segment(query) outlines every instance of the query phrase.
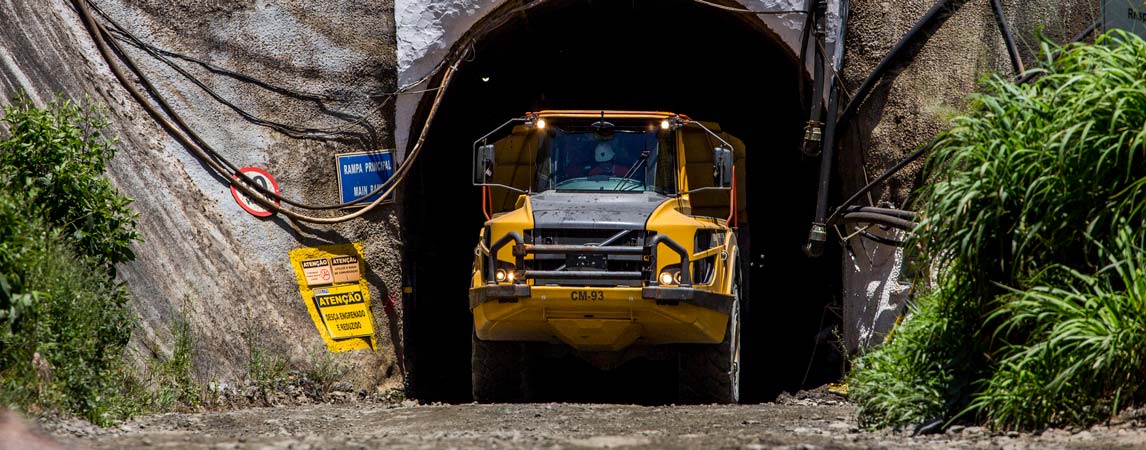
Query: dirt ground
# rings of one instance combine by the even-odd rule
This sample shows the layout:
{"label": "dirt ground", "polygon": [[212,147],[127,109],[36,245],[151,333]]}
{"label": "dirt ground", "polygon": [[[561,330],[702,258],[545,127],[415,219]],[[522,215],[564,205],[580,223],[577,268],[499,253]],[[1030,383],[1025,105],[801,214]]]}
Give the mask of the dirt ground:
{"label": "dirt ground", "polygon": [[191,449],[465,449],[472,448],[523,449],[637,448],[674,449],[915,449],[1119,449],[1146,448],[1146,427],[1138,420],[1083,430],[1047,430],[1036,434],[996,433],[976,427],[953,427],[945,433],[912,437],[910,431],[863,432],[856,427],[854,405],[825,396],[784,397],[771,404],[726,406],[653,406],[549,403],[514,405],[420,405],[408,400],[402,403],[356,402],[251,409],[197,414],[168,414],[139,418],[115,428],[101,429],[76,422],[44,424],[61,442],[82,448],[121,449],[182,448]]}

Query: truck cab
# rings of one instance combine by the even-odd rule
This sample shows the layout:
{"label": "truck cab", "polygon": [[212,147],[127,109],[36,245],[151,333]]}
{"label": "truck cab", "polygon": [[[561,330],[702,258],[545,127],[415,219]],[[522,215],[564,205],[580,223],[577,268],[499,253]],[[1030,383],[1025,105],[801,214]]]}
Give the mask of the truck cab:
{"label": "truck cab", "polygon": [[737,213],[736,160],[743,157],[743,145],[711,124],[700,123],[680,114],[660,112],[608,111],[541,111],[512,119],[474,143],[474,184],[482,188],[482,208],[487,218],[474,251],[474,267],[469,292],[469,307],[473,316],[473,396],[479,403],[527,400],[528,342],[565,346],[592,363],[607,368],[647,349],[671,350],[678,360],[678,394],[682,402],[733,403],[739,399],[739,359],[741,271],[735,226]]}

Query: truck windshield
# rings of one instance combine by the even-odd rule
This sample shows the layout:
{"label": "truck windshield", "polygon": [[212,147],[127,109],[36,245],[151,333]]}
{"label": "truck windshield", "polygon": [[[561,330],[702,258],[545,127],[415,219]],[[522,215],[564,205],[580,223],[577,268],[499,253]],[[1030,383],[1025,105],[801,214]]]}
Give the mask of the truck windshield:
{"label": "truck windshield", "polygon": [[539,143],[534,190],[539,191],[609,191],[636,192],[653,191],[672,195],[676,190],[676,154],[672,131],[662,130],[652,121],[648,123],[607,124],[607,129],[592,124],[556,123],[546,129]]}

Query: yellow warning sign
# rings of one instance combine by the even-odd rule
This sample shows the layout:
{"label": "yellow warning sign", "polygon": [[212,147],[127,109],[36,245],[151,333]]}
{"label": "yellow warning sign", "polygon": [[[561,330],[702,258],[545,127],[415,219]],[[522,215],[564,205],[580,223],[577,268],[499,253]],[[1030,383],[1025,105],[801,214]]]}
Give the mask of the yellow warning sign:
{"label": "yellow warning sign", "polygon": [[376,348],[376,339],[370,306],[368,285],[362,275],[363,267],[358,263],[362,258],[360,243],[348,243],[290,250],[290,260],[294,269],[303,301],[328,349],[333,352]]}
{"label": "yellow warning sign", "polygon": [[355,256],[343,256],[330,259],[333,269],[333,277],[335,283],[357,282],[360,278],[360,270],[358,260]]}
{"label": "yellow warning sign", "polygon": [[313,297],[327,331],[327,335],[333,339],[338,340],[360,337],[371,337],[375,334],[369,311],[366,307],[364,292],[356,285],[336,287],[315,290]]}

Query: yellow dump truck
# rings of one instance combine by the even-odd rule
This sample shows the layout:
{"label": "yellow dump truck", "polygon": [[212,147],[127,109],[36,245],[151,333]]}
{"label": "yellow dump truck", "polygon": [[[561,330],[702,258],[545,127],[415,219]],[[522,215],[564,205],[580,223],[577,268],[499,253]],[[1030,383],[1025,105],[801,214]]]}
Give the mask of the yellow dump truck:
{"label": "yellow dump truck", "polygon": [[739,396],[741,275],[735,225],[743,195],[743,145],[714,124],[694,121],[683,115],[660,112],[604,111],[541,111],[513,119],[474,142],[474,184],[481,187],[486,220],[476,248],[468,303],[473,315],[472,365],[473,397],[478,402],[509,402],[526,400],[527,342],[566,345],[585,360],[607,369],[651,348],[670,351],[678,359],[678,394],[682,402],[735,403]]}

